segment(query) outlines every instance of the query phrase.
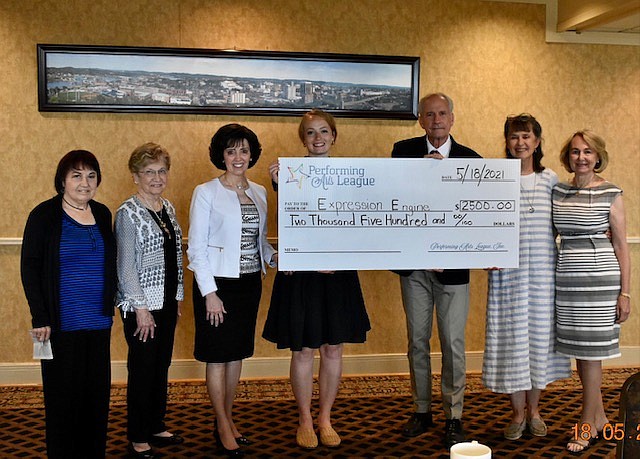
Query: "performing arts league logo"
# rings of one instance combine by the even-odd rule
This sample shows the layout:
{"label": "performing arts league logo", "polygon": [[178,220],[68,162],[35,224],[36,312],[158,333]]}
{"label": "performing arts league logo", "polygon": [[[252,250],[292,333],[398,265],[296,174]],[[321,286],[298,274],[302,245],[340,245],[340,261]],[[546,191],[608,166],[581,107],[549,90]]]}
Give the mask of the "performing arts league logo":
{"label": "performing arts league logo", "polygon": [[297,167],[287,167],[288,171],[287,184],[291,183],[295,184],[300,190],[307,181],[312,188],[320,188],[327,190],[331,187],[351,187],[356,188],[371,187],[375,186],[375,177],[367,177],[365,167],[354,167],[350,166],[342,167],[324,164],[320,166],[309,164],[300,163]]}
{"label": "performing arts league logo", "polygon": [[310,178],[310,175],[304,172],[303,168],[303,164],[299,164],[297,168],[288,167],[289,176],[288,177],[286,183],[293,183],[297,184],[298,188],[302,189],[303,184],[306,180]]}

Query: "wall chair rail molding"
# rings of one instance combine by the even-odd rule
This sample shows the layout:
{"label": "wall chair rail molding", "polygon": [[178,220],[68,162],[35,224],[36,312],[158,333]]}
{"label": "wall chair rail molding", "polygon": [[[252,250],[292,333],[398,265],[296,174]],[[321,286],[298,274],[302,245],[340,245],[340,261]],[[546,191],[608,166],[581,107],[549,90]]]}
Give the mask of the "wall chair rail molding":
{"label": "wall chair rail molding", "polygon": [[38,105],[41,112],[101,112],[246,115],[276,115],[299,116],[313,107],[324,109],[339,117],[394,119],[417,119],[420,57],[316,53],[103,46],[38,44]]}
{"label": "wall chair rail molding", "polygon": [[[344,355],[343,376],[370,375],[409,374],[409,369],[406,354],[392,354]],[[289,376],[290,357],[254,357],[244,360],[242,378],[285,378]],[[0,385],[35,384],[41,384],[41,369],[39,363],[0,363]],[[169,377],[171,381],[184,380],[201,380],[205,374],[204,364],[191,359],[173,359],[169,372]],[[636,346],[622,346],[620,358],[603,361],[603,368],[633,368],[640,367],[640,349]],[[483,353],[478,351],[467,351],[466,355],[467,373],[480,373],[482,369]],[[117,384],[126,383],[127,379],[126,361],[115,360],[111,362],[112,376],[112,383]],[[435,374],[441,373],[442,359],[441,353],[432,353],[432,367]],[[314,361],[314,372],[318,372],[319,358],[317,355]]]}

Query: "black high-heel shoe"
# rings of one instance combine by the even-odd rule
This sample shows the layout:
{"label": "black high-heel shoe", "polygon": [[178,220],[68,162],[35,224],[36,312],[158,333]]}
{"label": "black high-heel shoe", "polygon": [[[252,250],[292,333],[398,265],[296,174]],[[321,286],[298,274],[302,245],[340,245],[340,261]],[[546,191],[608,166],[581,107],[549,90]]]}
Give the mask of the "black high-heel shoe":
{"label": "black high-heel shoe", "polygon": [[222,442],[217,427],[214,430],[214,436],[218,449],[223,451],[226,456],[232,458],[236,458],[245,456],[245,453],[240,447],[236,449],[231,450],[226,448]]}
{"label": "black high-heel shoe", "polygon": [[[249,446],[253,443],[246,437],[241,435],[242,436],[236,437],[235,438],[236,442],[241,446]],[[217,433],[217,421],[214,421],[214,435],[216,431]]]}
{"label": "black high-heel shoe", "polygon": [[131,458],[146,459],[153,459],[157,457],[155,451],[151,448],[147,450],[143,451],[136,451],[132,443],[129,443],[127,449],[127,457]]}
{"label": "black high-heel shoe", "polygon": [[248,438],[244,436],[240,436],[235,438],[236,442],[241,446],[250,446],[252,443]]}

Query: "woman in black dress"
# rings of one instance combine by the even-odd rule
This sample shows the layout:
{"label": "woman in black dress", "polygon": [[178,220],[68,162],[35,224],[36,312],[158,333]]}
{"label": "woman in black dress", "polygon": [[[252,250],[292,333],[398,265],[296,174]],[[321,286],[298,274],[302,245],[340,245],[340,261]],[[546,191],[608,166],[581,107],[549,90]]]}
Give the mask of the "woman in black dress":
{"label": "woman in black dress", "polygon": [[194,272],[193,296],[195,327],[195,358],[206,363],[206,385],[216,416],[215,439],[228,456],[243,456],[240,446],[251,443],[237,430],[232,417],[232,407],[242,367],[242,360],[253,355],[256,320],[261,295],[262,277],[266,265],[275,266],[278,256],[267,240],[267,210],[266,191],[264,187],[248,180],[245,174],[257,161],[262,150],[256,134],[240,124],[229,124],[220,128],[212,138],[210,146],[210,160],[223,174],[195,188],[191,202],[188,257],[190,263],[188,268]]}
{"label": "woman in black dress", "polygon": [[[343,343],[364,343],[370,325],[356,271],[322,271],[318,272],[277,272],[268,315],[263,334],[264,338],[277,344],[278,349],[290,348],[292,352],[290,372],[291,382],[299,413],[299,425],[296,435],[297,445],[309,449],[317,447],[318,441],[311,413],[311,405],[313,389],[313,364],[315,351],[319,350],[320,355],[319,384],[319,402],[320,408],[317,422],[320,441],[324,446],[337,447],[342,441],[331,425],[331,409],[338,391],[342,370]],[[299,127],[299,136],[310,157],[327,157],[337,136],[335,121],[331,115],[315,108],[304,115]],[[270,166],[270,173],[276,189],[279,167],[277,162]]]}

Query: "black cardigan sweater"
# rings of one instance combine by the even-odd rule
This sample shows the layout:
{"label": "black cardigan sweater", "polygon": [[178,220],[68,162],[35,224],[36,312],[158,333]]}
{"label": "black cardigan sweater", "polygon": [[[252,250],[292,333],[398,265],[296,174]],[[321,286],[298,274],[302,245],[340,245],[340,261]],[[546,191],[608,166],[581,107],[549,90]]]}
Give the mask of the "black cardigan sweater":
{"label": "black cardigan sweater", "polygon": [[[21,254],[21,279],[32,317],[32,326],[36,328],[51,326],[54,331],[59,329],[59,251],[62,228],[62,195],[57,195],[35,207],[29,215],[24,231]],[[117,286],[116,261],[116,245],[112,227],[112,214],[105,205],[92,200],[88,202],[104,241],[105,251],[105,278],[103,304],[103,313],[110,316],[114,315],[115,294]]]}

